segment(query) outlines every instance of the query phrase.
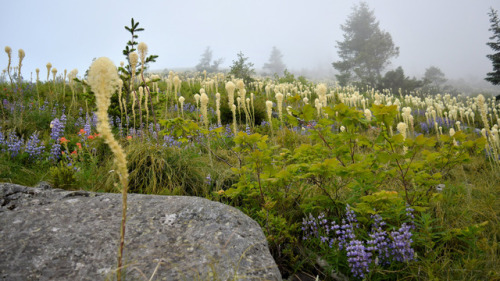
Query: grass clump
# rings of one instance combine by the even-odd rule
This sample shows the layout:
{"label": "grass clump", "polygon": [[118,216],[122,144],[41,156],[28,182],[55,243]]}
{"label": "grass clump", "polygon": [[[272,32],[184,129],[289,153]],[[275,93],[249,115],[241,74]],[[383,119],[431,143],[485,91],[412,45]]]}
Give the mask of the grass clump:
{"label": "grass clump", "polygon": [[131,140],[127,147],[127,152],[129,165],[130,177],[129,182],[130,192],[137,193],[152,194],[205,196],[209,193],[208,186],[205,182],[207,162],[195,152],[191,149],[183,150],[173,147],[166,147],[137,140]]}

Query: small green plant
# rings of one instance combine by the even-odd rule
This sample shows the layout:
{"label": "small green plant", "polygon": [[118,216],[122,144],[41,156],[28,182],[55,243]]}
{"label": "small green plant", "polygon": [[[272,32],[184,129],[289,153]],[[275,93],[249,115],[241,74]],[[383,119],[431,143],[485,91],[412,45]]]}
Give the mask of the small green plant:
{"label": "small green plant", "polygon": [[61,161],[55,166],[50,168],[49,177],[50,177],[50,181],[54,187],[54,188],[58,188],[70,190],[77,187],[77,182],[75,174],[75,167],[67,164],[70,164],[65,162]]}

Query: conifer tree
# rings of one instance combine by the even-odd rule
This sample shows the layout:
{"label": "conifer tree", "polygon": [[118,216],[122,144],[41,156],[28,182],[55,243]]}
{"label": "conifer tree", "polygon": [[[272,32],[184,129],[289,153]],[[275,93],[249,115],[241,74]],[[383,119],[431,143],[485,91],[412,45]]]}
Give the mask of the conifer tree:
{"label": "conifer tree", "polygon": [[493,41],[486,43],[495,53],[493,54],[488,54],[487,57],[492,61],[493,67],[493,71],[488,73],[485,79],[486,80],[494,85],[500,85],[500,20],[498,16],[498,11],[491,8],[488,14],[490,18],[490,22],[491,24],[489,29],[493,34],[489,39]]}
{"label": "conifer tree", "polygon": [[366,85],[375,86],[383,70],[389,63],[391,58],[399,56],[399,48],[395,46],[389,33],[381,30],[373,12],[364,1],[354,7],[352,12],[345,24],[341,25],[341,28],[344,32],[343,41],[337,41],[338,53],[340,60],[331,64],[341,73],[336,76],[342,86],[352,82],[360,82]]}
{"label": "conifer tree", "polygon": [[282,60],[283,55],[282,54],[280,50],[274,46],[273,47],[268,62],[264,64],[263,68],[267,70],[271,74],[273,74],[282,75],[286,67]]}

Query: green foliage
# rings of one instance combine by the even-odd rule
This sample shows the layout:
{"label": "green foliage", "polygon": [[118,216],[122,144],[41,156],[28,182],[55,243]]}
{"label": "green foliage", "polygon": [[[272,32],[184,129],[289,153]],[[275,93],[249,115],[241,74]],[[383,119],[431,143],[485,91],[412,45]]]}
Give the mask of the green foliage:
{"label": "green foliage", "polygon": [[179,141],[185,143],[189,141],[191,137],[192,138],[198,135],[204,131],[197,123],[191,120],[186,120],[179,117],[173,119],[161,120],[159,121],[161,125],[165,126],[166,129],[160,132],[161,135],[169,135],[173,137]]}
{"label": "green foliage", "polygon": [[253,68],[254,64],[248,61],[249,59],[250,58],[244,56],[243,52],[239,52],[236,57],[238,57],[236,61],[233,61],[233,64],[230,68],[230,72],[227,74],[232,75],[234,75],[234,77],[242,79],[247,84],[253,81],[252,75],[256,74]]}
{"label": "green foliage", "polygon": [[297,242],[297,235],[299,227],[300,210],[298,209],[297,200],[300,196],[296,190],[291,190],[286,179],[277,174],[279,167],[275,167],[276,156],[274,155],[277,147],[268,145],[268,136],[257,134],[248,135],[240,131],[235,139],[234,151],[242,156],[240,167],[231,169],[239,176],[239,181],[224,193],[236,206],[242,206],[244,211],[250,216],[258,221],[263,227],[272,252],[279,256],[285,253],[289,258],[294,259],[293,247]]}
{"label": "green foliage", "polygon": [[55,166],[50,168],[50,177],[49,182],[56,188],[66,189],[70,190],[77,187],[77,183],[75,175],[75,167],[64,162],[65,161],[61,161]]}
{"label": "green foliage", "polygon": [[399,93],[400,91],[403,93],[408,93],[414,90],[423,86],[424,82],[416,79],[415,77],[411,79],[405,75],[403,70],[401,66],[394,70],[389,71],[385,74],[383,78],[381,78],[378,86],[379,90],[386,89],[390,89],[393,94]]}

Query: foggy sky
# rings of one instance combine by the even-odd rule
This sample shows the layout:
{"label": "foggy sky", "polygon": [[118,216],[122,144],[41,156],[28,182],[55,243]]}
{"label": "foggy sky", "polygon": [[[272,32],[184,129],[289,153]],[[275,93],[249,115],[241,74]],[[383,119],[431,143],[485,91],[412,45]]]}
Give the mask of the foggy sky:
{"label": "foggy sky", "polygon": [[[1,38],[0,70],[7,67],[7,55],[2,51],[6,45],[13,49],[13,64],[17,65],[17,50],[22,47],[26,53],[23,65],[23,77],[29,80],[31,71],[35,80],[35,68],[41,68],[41,81],[46,79],[46,65],[49,61],[61,74],[64,69],[71,70],[77,67],[80,78],[96,57],[107,56],[117,65],[126,58],[121,53],[130,36],[123,26],[130,25],[131,16],[146,30],[139,33],[138,41],[147,43],[150,54],[159,55],[157,62],[151,65],[151,69],[160,69],[196,66],[207,45],[212,48],[214,59],[224,58],[223,67],[229,67],[239,51],[243,52],[259,70],[268,59],[272,48],[276,46],[283,53],[283,60],[289,70],[321,69],[333,76],[332,62],[338,60],[336,42],[343,39],[340,25],[344,23],[358,1],[334,0],[312,0],[308,1],[286,0],[222,0],[212,1],[200,0],[166,1],[92,0],[81,1],[65,0],[14,0],[3,1],[0,13]],[[424,0],[414,1],[392,0],[367,0],[368,5],[373,10],[382,30],[389,32],[396,46],[400,47],[400,54],[385,71],[402,66],[406,74],[420,78],[429,66],[438,66],[448,78],[475,77],[482,80],[492,69],[492,64],[485,56],[493,52],[486,44],[491,36],[488,12],[490,7],[500,10],[499,0]]]}

